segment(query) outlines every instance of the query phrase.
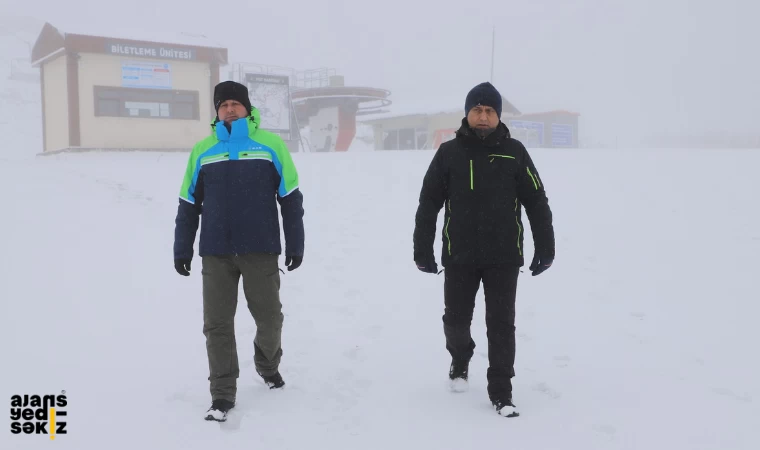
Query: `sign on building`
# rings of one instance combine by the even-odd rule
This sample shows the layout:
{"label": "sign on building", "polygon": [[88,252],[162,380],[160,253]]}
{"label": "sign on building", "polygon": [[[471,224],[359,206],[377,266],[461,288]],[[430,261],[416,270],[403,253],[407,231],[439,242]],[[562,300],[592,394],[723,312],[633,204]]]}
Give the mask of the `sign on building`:
{"label": "sign on building", "polygon": [[257,108],[260,112],[261,120],[261,128],[270,131],[280,133],[291,133],[291,109],[289,76],[277,75],[246,73],[246,81],[252,106]]}
{"label": "sign on building", "polygon": [[137,57],[153,58],[160,59],[195,60],[196,56],[194,49],[182,49],[162,46],[125,44],[116,42],[108,42],[106,45],[106,53],[110,54]]}
{"label": "sign on building", "polygon": [[122,61],[122,87],[156,89],[172,89],[171,64],[158,62],[138,61]]}
{"label": "sign on building", "polygon": [[552,147],[572,147],[574,134],[572,125],[564,124],[553,124],[551,129],[552,133]]}
{"label": "sign on building", "polygon": [[542,147],[544,143],[544,123],[538,122],[519,120],[510,120],[509,126],[512,137],[520,141],[527,147]]}

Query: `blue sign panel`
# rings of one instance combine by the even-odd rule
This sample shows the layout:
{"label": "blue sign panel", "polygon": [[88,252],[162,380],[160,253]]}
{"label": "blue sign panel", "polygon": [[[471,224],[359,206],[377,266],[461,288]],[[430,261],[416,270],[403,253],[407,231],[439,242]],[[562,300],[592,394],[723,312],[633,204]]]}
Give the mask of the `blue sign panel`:
{"label": "blue sign panel", "polygon": [[551,128],[552,132],[552,147],[572,147],[574,134],[572,125],[562,124],[552,124]]}

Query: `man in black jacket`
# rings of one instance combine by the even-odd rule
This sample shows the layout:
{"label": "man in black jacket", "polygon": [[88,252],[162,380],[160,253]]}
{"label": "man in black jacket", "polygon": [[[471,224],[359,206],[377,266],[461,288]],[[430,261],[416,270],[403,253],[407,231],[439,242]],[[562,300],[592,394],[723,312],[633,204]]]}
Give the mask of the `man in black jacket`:
{"label": "man in black jacket", "polygon": [[510,136],[509,130],[501,120],[502,96],[490,83],[481,83],[468,93],[465,104],[465,117],[454,139],[441,145],[432,160],[424,178],[415,219],[414,242],[414,259],[419,271],[438,274],[433,248],[439,211],[445,207],[441,264],[445,267],[444,308],[443,320],[446,347],[452,357],[449,375],[454,391],[466,389],[469,365],[475,346],[470,331],[476,295],[482,281],[485,297],[489,366],[487,373],[489,399],[500,415],[511,417],[519,415],[513,402],[511,378],[515,376],[515,301],[519,268],[524,265],[524,229],[521,218],[521,208],[525,208],[534,239],[535,252],[530,269],[534,277],[547,270],[554,260],[555,248],[552,214],[545,192],[545,186],[525,147]]}

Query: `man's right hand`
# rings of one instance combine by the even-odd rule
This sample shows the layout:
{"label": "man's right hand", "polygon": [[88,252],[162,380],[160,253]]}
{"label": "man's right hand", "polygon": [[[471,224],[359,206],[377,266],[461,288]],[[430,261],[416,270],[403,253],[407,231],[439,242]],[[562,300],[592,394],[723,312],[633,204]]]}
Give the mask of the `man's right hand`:
{"label": "man's right hand", "polygon": [[438,267],[434,259],[428,259],[430,260],[418,261],[414,261],[418,269],[423,272],[437,274],[438,272]]}
{"label": "man's right hand", "polygon": [[190,276],[191,264],[191,259],[175,259],[174,265],[177,272],[181,275],[186,276]]}

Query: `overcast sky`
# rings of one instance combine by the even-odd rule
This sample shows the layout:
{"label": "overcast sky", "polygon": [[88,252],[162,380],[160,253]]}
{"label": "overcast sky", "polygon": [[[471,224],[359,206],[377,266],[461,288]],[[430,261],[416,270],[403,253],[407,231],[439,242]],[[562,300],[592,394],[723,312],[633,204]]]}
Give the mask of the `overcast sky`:
{"label": "overcast sky", "polygon": [[55,24],[57,20],[69,24],[99,21],[102,25],[157,30],[202,32],[228,46],[230,60],[287,66],[299,69],[333,67],[346,77],[346,83],[391,89],[395,106],[406,111],[462,107],[469,88],[490,78],[491,28],[496,26],[496,43],[494,85],[524,113],[563,108],[581,113],[581,136],[601,141],[638,133],[720,131],[760,134],[760,0],[477,0],[473,1],[425,0],[348,0],[197,2],[165,0],[87,3],[82,0],[0,0],[2,14],[29,15]]}

